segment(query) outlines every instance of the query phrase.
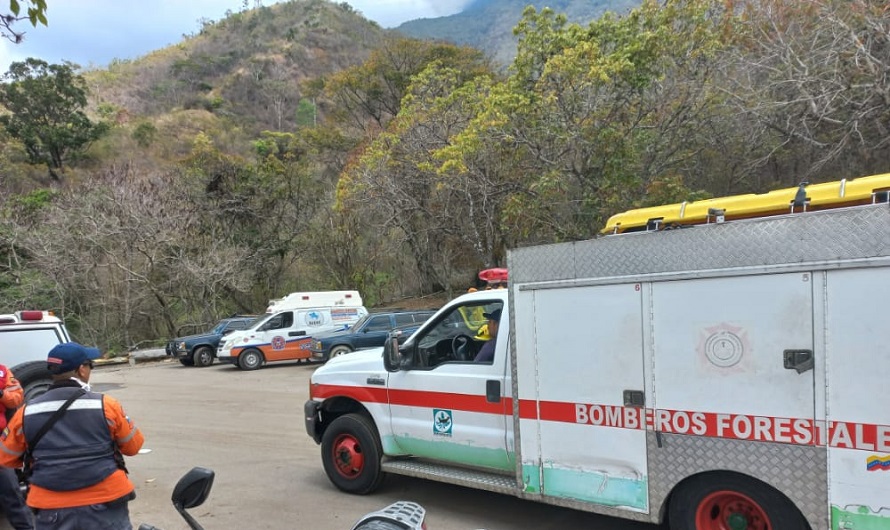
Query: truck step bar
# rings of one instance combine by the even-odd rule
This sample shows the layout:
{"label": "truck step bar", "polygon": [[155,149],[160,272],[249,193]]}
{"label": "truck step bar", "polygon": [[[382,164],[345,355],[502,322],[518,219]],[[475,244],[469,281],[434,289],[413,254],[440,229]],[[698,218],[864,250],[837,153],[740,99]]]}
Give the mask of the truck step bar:
{"label": "truck step bar", "polygon": [[516,494],[517,488],[515,476],[471,470],[463,468],[422,461],[413,458],[384,460],[381,465],[384,472],[434,480],[457,485],[472,487],[477,489],[500,493]]}

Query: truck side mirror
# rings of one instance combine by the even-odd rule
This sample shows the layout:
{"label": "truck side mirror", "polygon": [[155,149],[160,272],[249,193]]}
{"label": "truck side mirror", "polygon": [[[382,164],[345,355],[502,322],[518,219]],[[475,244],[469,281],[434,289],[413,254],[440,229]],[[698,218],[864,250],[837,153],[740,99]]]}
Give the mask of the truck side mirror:
{"label": "truck side mirror", "polygon": [[384,350],[383,352],[385,369],[389,372],[396,372],[400,370],[402,358],[399,348],[399,344],[398,337],[394,336],[388,339],[384,346]]}

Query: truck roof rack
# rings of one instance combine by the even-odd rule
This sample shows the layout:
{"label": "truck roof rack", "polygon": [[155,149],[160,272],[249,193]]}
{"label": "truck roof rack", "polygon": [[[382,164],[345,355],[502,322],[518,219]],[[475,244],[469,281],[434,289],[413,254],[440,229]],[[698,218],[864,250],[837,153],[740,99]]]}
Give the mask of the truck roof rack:
{"label": "truck roof rack", "polygon": [[626,232],[649,231],[701,224],[717,223],[732,220],[761,217],[885,202],[890,202],[890,173],[810,185],[806,181],[795,187],[782,189],[760,194],[746,194],[630,210],[611,216],[601,234],[617,234]]}

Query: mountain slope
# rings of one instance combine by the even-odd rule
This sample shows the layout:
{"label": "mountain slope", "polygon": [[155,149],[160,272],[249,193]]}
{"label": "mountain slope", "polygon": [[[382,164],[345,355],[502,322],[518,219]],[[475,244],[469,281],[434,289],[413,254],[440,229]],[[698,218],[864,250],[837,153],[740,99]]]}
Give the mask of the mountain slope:
{"label": "mountain slope", "polygon": [[510,63],[515,55],[517,40],[512,31],[520,19],[524,10],[529,4],[540,10],[549,6],[554,12],[567,14],[569,21],[585,24],[601,16],[608,11],[624,14],[640,4],[640,0],[550,0],[545,2],[530,0],[476,0],[463,11],[450,16],[428,19],[419,19],[406,22],[395,29],[400,32],[411,37],[429,39],[438,39],[471,46],[483,50],[499,64],[506,65]]}
{"label": "mountain slope", "polygon": [[302,82],[318,78],[360,63],[379,45],[385,32],[379,25],[364,18],[345,3],[338,4],[325,0],[293,0],[231,14],[218,22],[208,23],[195,35],[189,36],[178,44],[156,51],[136,60],[113,62],[107,70],[89,72],[87,76],[96,99],[125,110],[128,116],[161,116],[177,109],[201,109],[222,116],[237,116],[239,125],[251,130],[294,130]]}

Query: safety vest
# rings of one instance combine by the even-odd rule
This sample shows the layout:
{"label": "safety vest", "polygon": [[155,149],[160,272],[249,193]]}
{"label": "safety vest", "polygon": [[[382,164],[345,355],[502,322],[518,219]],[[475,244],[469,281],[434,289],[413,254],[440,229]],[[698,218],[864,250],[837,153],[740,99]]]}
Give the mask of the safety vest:
{"label": "safety vest", "polygon": [[[73,491],[97,484],[119,469],[115,454],[115,444],[105,417],[102,394],[87,392],[74,401],[31,450],[33,461],[30,483],[54,491]],[[81,392],[80,387],[66,387],[52,389],[30,401],[25,407],[23,419],[23,431],[28,447],[43,425],[73,394]]]}

